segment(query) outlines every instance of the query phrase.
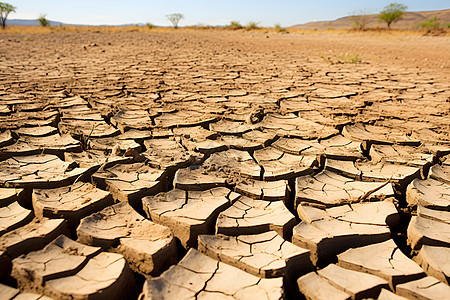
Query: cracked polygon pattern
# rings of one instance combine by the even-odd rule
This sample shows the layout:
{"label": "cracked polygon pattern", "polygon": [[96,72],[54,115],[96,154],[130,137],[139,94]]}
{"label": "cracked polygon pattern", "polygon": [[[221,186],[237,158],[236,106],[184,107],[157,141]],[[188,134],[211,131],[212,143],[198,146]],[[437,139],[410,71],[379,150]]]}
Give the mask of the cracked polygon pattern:
{"label": "cracked polygon pattern", "polygon": [[0,151],[0,158],[4,159],[15,156],[44,154],[51,154],[61,156],[67,152],[81,152],[82,148],[80,142],[74,139],[68,134],[63,135],[55,134],[53,135],[36,137],[32,136],[24,136],[19,138],[15,144],[1,148]]}
{"label": "cracked polygon pattern", "polygon": [[264,181],[245,179],[235,185],[236,192],[241,194],[252,198],[257,199],[272,201],[281,200],[287,204],[289,197],[289,188],[287,180],[271,181]]}
{"label": "cracked polygon pattern", "polygon": [[295,138],[281,138],[273,143],[272,146],[273,147],[284,152],[296,155],[321,155],[328,158],[343,160],[351,160],[362,159],[363,155],[361,147],[361,143],[349,140],[341,135],[337,135],[327,139],[325,139],[312,141]]}
{"label": "cracked polygon pattern", "polygon": [[174,189],[166,193],[162,193],[155,196],[146,197],[142,199],[144,209],[148,217],[156,223],[168,226],[185,247],[190,246],[192,247],[197,245],[197,236],[200,234],[214,233],[214,223],[219,213],[227,208],[236,200],[239,195],[230,191],[229,189],[222,187],[215,188],[203,191],[186,191],[178,189]]}
{"label": "cracked polygon pattern", "polygon": [[132,149],[138,152],[141,152],[141,145],[133,140],[131,139],[119,139],[115,137],[107,137],[105,138],[92,138],[88,140],[88,145],[91,150],[98,150],[110,153],[114,150],[121,154],[122,154],[128,149]]}
{"label": "cracked polygon pattern", "polygon": [[382,162],[394,164],[406,165],[420,168],[421,170],[422,177],[424,177],[425,173],[432,164],[435,156],[429,148],[428,150],[425,146],[417,147],[408,146],[392,145],[373,145],[370,149],[370,156],[372,161],[377,162]]}
{"label": "cracked polygon pattern", "polygon": [[168,298],[177,299],[207,298],[216,299],[220,299],[224,298],[231,299],[283,299],[284,295],[283,288],[283,283],[281,278],[268,279],[255,276],[219,261],[217,261],[201,253],[194,249],[190,249],[186,255],[177,265],[173,266],[159,277],[147,279],[144,285],[143,292],[140,297],[143,299],[164,299]]}
{"label": "cracked polygon pattern", "polygon": [[274,131],[277,135],[287,137],[298,137],[304,139],[324,139],[336,134],[340,132],[331,126],[323,125],[311,121],[294,115],[288,115],[284,116],[276,114],[267,114],[264,119],[259,125],[265,129]]}
{"label": "cracked polygon pattern", "polygon": [[375,201],[382,200],[386,198],[391,198],[395,195],[391,182],[385,185],[378,183],[357,181],[337,174],[329,171],[323,171],[314,175],[308,175],[296,178],[295,208],[302,202],[307,202],[315,205],[328,207],[350,203],[363,201]]}
{"label": "cracked polygon pattern", "polygon": [[88,299],[93,298],[99,295],[105,299],[124,299],[130,296],[135,283],[132,272],[129,268],[127,263],[123,256],[119,254],[102,252],[88,261],[86,265],[81,270],[75,274],[70,276],[54,279],[47,281],[45,289],[48,295],[57,299]]}
{"label": "cracked polygon pattern", "polygon": [[151,116],[155,116],[158,114],[151,114],[147,111],[137,110],[121,110],[111,118],[111,123],[117,127],[123,133],[130,129],[147,130],[153,128],[152,123]]}
{"label": "cracked polygon pattern", "polygon": [[133,269],[141,273],[157,275],[168,265],[172,263],[176,260],[177,252],[174,238],[172,233],[169,228],[152,222],[139,215],[126,201],[121,203],[106,207],[105,209],[81,220],[80,224],[77,229],[78,242],[101,247],[104,249],[110,249],[114,247],[117,252],[123,254]]}
{"label": "cracked polygon pattern", "polygon": [[69,223],[76,223],[81,219],[108,206],[113,204],[113,200],[110,193],[99,189],[89,183],[77,182],[70,186],[53,189],[33,189],[32,202],[35,214],[38,217],[57,218],[63,218],[69,221]]}
{"label": "cracked polygon pattern", "polygon": [[396,290],[397,294],[405,297],[410,299],[414,299],[443,300],[448,299],[448,295],[450,295],[450,287],[444,283],[440,282],[435,278],[430,276],[428,276],[421,279],[416,280],[397,285]]}
{"label": "cracked polygon pattern", "polygon": [[116,164],[120,164],[133,163],[133,157],[128,157],[112,155],[108,155],[103,152],[105,151],[93,150],[89,150],[78,153],[65,153],[64,156],[65,161],[70,162],[74,162],[78,164],[80,168],[94,169],[94,170],[99,168],[102,166],[106,169],[111,167]]}
{"label": "cracked polygon pattern", "polygon": [[145,140],[144,144],[147,150],[142,155],[147,159],[150,166],[171,172],[175,172],[178,168],[183,168],[195,162],[200,162],[204,156],[201,154],[186,150],[179,142],[173,139],[153,139],[149,140]]}
{"label": "cracked polygon pattern", "polygon": [[0,185],[4,187],[33,188],[54,188],[66,185],[75,180],[86,173],[87,169],[83,168],[72,168],[73,164],[62,161],[56,156],[43,154],[45,155],[36,155],[21,157],[13,157],[0,162]]}
{"label": "cracked polygon pattern", "polygon": [[179,111],[171,113],[164,113],[159,116],[154,118],[155,126],[165,128],[171,128],[183,126],[194,126],[211,123],[217,121],[218,117],[212,114],[208,113],[191,111],[183,110],[184,111]]}
{"label": "cracked polygon pattern", "polygon": [[380,277],[388,281],[391,289],[394,290],[396,285],[424,277],[425,274],[420,266],[403,254],[393,240],[389,240],[384,242],[347,250],[346,252],[338,255],[338,265],[345,268],[375,275]]}
{"label": "cracked polygon pattern", "polygon": [[17,281],[20,289],[30,291],[44,293],[45,284],[49,280],[69,276],[75,274],[84,267],[89,259],[100,253],[101,248],[88,246],[80,244],[61,234],[59,237],[46,246],[42,250],[31,252],[25,255],[15,258],[12,262],[12,275]]}
{"label": "cracked polygon pattern", "polygon": [[232,237],[221,235],[201,235],[198,237],[199,243],[198,250],[207,255],[213,258],[236,267],[246,272],[260,277],[267,278],[279,277],[283,276],[290,277],[305,273],[311,269],[312,265],[309,259],[309,251],[305,249],[295,246],[289,242],[284,240],[274,231],[252,235],[243,235]]}
{"label": "cracked polygon pattern", "polygon": [[386,201],[374,202],[350,204],[329,208],[325,210],[304,204],[298,205],[297,210],[298,214],[302,222],[294,227],[292,241],[295,245],[311,250],[311,260],[315,265],[323,263],[333,258],[338,254],[352,247],[362,246],[387,240],[390,238],[390,234],[389,226],[394,226],[398,224],[399,220],[398,212],[392,202]]}
{"label": "cracked polygon pattern", "polygon": [[62,219],[51,219],[44,218],[40,219],[35,219],[26,225],[13,230],[5,234],[0,237],[0,251],[4,251],[9,257],[14,258],[20,255],[31,251],[40,249],[65,231],[66,227],[66,222]]}
{"label": "cracked polygon pattern", "polygon": [[408,186],[406,193],[406,200],[409,206],[415,206],[419,205],[427,208],[446,211],[450,211],[450,185],[440,181],[434,179],[430,178],[426,180],[414,179]]}
{"label": "cracked polygon pattern", "polygon": [[114,199],[121,201],[126,201],[133,204],[139,201],[142,197],[155,194],[161,191],[167,183],[167,179],[165,177],[165,171],[149,166],[145,163],[134,163],[132,164],[117,164],[109,168],[101,169],[92,175],[92,180],[101,188],[107,188],[111,193]]}
{"label": "cracked polygon pattern", "polygon": [[34,215],[32,211],[24,208],[20,206],[18,202],[13,202],[7,206],[0,207],[0,237],[5,233],[20,227],[28,223],[33,219]]}
{"label": "cracked polygon pattern", "polygon": [[227,184],[235,184],[246,178],[260,179],[261,173],[261,168],[253,159],[248,152],[233,149],[222,152],[214,153],[200,165],[194,165],[187,168],[181,169],[176,172],[173,183],[175,187],[188,190],[203,190],[226,185]]}
{"label": "cracked polygon pattern", "polygon": [[388,128],[381,126],[370,125],[366,125],[359,123],[358,124],[345,126],[343,129],[342,134],[346,137],[350,139],[355,141],[362,142],[363,147],[367,152],[369,149],[371,144],[385,144],[392,145],[390,144],[409,145],[420,145],[420,141],[409,136],[403,131],[399,129],[392,128]]}
{"label": "cracked polygon pattern", "polygon": [[255,151],[254,154],[255,159],[262,169],[262,179],[270,181],[276,180],[289,179],[299,176],[309,174],[313,172],[314,168],[317,164],[316,158],[313,156],[308,156],[294,155],[287,153],[285,153],[272,147],[267,147],[263,149]]}
{"label": "cracked polygon pattern", "polygon": [[415,178],[420,178],[420,169],[416,167],[412,167],[403,165],[398,165],[380,162],[379,163],[375,163],[364,161],[340,161],[331,159],[327,159],[325,165],[325,169],[332,171],[347,177],[365,181],[385,181],[389,180],[400,185],[402,187],[406,189],[407,184]]}
{"label": "cracked polygon pattern", "polygon": [[253,199],[243,196],[234,202],[232,206],[219,214],[216,226],[216,233],[235,236],[245,234],[256,234],[271,231],[275,231],[284,238],[290,237],[292,228],[296,223],[295,217],[286,207],[282,201],[269,201]]}
{"label": "cracked polygon pattern", "polygon": [[[39,126],[37,127],[24,127],[14,130],[14,133],[18,135],[19,136],[23,136],[42,137],[52,135],[57,133],[58,131],[56,127],[50,126]],[[1,146],[1,141],[0,144]]]}
{"label": "cracked polygon pattern", "polygon": [[73,136],[78,137],[85,136],[89,136],[95,138],[109,137],[118,135],[120,132],[119,130],[108,124],[104,121],[80,120],[76,120],[76,122],[72,119],[67,119],[61,118],[61,122],[59,124],[59,129],[61,133],[68,133]]}
{"label": "cracked polygon pattern", "polygon": [[227,134],[234,135],[243,134],[252,130],[256,127],[255,126],[247,123],[245,122],[236,122],[224,119],[221,120],[215,123],[211,123],[209,126],[210,130],[217,133],[225,135]]}

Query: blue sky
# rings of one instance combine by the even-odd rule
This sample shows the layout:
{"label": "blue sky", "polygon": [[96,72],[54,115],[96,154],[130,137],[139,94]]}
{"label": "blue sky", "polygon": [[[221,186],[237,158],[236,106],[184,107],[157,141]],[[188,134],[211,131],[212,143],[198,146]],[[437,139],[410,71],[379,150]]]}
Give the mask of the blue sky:
{"label": "blue sky", "polygon": [[[333,20],[350,14],[356,11],[365,10],[375,13],[393,1],[341,0],[343,1],[323,0],[225,0],[218,1],[196,0],[106,0],[8,0],[4,1],[17,7],[17,12],[10,15],[9,19],[36,19],[42,14],[46,14],[48,19],[71,24],[102,25],[115,25],[133,23],[150,23],[163,26],[170,25],[165,16],[171,13],[182,13],[186,17],[180,22],[180,26],[193,25],[227,25],[234,19],[245,25],[251,21],[258,22],[263,26],[272,26],[277,23],[285,27],[313,21]],[[408,6],[408,11],[438,10],[450,8],[450,0],[411,0],[409,1],[396,1]]]}

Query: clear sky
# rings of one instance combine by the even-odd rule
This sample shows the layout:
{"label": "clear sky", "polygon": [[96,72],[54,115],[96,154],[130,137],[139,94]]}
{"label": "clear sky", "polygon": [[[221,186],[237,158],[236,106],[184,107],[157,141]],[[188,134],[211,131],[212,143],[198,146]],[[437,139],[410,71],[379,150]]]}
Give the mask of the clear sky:
{"label": "clear sky", "polygon": [[[376,13],[393,1],[378,0],[374,1],[364,0],[223,0],[219,1],[195,0],[60,0],[1,0],[17,7],[17,12],[10,15],[9,19],[36,19],[42,14],[46,14],[49,20],[72,24],[101,25],[114,25],[134,23],[151,23],[162,26],[170,25],[165,16],[171,13],[181,13],[186,17],[180,22],[180,26],[193,25],[227,25],[234,19],[245,25],[251,21],[258,22],[262,26],[272,26],[277,23],[286,27],[307,22],[332,20],[346,16],[356,11],[364,10]],[[404,1],[394,1],[407,5],[409,11],[437,10],[450,8],[450,0],[406,0]]]}

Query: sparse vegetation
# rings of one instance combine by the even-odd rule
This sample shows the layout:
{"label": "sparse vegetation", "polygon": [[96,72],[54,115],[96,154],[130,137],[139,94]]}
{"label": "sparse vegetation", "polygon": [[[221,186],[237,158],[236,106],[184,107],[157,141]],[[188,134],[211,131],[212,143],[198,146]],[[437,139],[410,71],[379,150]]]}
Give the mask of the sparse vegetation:
{"label": "sparse vegetation", "polygon": [[154,29],[155,27],[155,25],[149,22],[147,23],[146,24],[147,28],[150,29]]}
{"label": "sparse vegetation", "polygon": [[17,8],[12,5],[7,3],[1,2],[0,3],[0,25],[2,29],[5,29],[6,27],[6,20],[8,16],[11,12],[15,12],[16,9]]}
{"label": "sparse vegetation", "polygon": [[241,22],[235,21],[231,21],[230,25],[227,26],[228,29],[232,29],[234,30],[241,29],[244,27],[239,23]]}
{"label": "sparse vegetation", "polygon": [[167,19],[171,22],[174,28],[177,29],[179,24],[180,20],[184,18],[184,15],[180,13],[174,13],[172,14],[166,15]]}
{"label": "sparse vegetation", "polygon": [[287,31],[285,28],[281,27],[282,26],[278,23],[274,25],[276,26],[274,27],[276,32],[281,33],[283,33]]}
{"label": "sparse vegetation", "polygon": [[324,62],[332,64],[342,64],[347,63],[352,64],[359,63],[362,61],[356,53],[355,55],[346,53],[338,56],[336,56],[321,54],[320,56]]}
{"label": "sparse vegetation", "polygon": [[44,27],[48,27],[50,24],[45,14],[41,14],[41,15],[37,20],[39,21],[40,25]]}
{"label": "sparse vegetation", "polygon": [[358,30],[365,30],[367,25],[368,20],[369,12],[368,10],[358,10],[360,11],[353,12],[351,15],[351,19],[353,23],[353,27]]}
{"label": "sparse vegetation", "polygon": [[379,21],[383,21],[387,23],[387,26],[389,30],[390,28],[391,24],[396,22],[400,20],[403,16],[407,8],[407,6],[402,4],[396,3],[392,3],[384,7],[384,8],[380,13],[378,19]]}
{"label": "sparse vegetation", "polygon": [[258,29],[259,28],[258,24],[259,26],[259,22],[257,22],[251,21],[251,23],[250,21],[246,27],[247,31],[248,30]]}
{"label": "sparse vegetation", "polygon": [[440,27],[439,18],[435,17],[433,18],[431,18],[418,24],[417,23],[417,27],[421,28],[422,29],[439,29]]}

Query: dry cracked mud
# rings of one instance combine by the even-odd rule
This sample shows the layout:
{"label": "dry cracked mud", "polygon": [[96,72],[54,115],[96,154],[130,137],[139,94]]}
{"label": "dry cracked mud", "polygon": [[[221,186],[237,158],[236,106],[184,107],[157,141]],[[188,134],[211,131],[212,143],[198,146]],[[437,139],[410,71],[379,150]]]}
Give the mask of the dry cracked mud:
{"label": "dry cracked mud", "polygon": [[[445,299],[450,293],[450,85],[448,37],[413,37],[343,34],[340,39],[330,34],[285,34],[184,29],[175,31],[116,32],[65,32],[57,29],[51,34],[0,34],[0,299],[348,299]],[[361,63],[331,63],[320,58],[320,53],[364,51]]]}

